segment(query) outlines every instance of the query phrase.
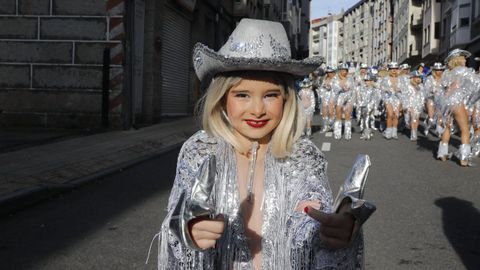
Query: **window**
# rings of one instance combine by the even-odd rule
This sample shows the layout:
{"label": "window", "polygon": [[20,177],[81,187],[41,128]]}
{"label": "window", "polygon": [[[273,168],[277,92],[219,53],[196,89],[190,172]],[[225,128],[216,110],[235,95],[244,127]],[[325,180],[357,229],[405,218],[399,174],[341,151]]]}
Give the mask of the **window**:
{"label": "window", "polygon": [[440,37],[440,22],[435,22],[434,29],[434,37],[435,39],[439,39]]}
{"label": "window", "polygon": [[465,27],[469,25],[470,18],[468,17],[464,18],[461,18],[460,21],[460,27]]}

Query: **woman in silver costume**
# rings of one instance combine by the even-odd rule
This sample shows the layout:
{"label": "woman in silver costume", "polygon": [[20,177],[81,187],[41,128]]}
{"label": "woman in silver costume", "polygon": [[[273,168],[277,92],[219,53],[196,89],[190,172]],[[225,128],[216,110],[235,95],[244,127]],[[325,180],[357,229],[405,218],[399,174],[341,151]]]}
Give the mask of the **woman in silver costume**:
{"label": "woman in silver costume", "polygon": [[315,95],[312,89],[312,82],[309,78],[305,78],[300,84],[301,89],[300,89],[299,93],[299,97],[304,111],[305,117],[305,128],[304,133],[305,131],[306,136],[311,136],[312,132],[312,118],[315,111],[315,106],[316,102]]}
{"label": "woman in silver costume", "polygon": [[480,93],[480,80],[473,70],[466,67],[466,60],[471,54],[466,50],[455,49],[449,53],[446,59],[448,70],[445,71],[442,78],[443,91],[440,93],[437,105],[443,120],[442,124],[444,129],[438,149],[437,158],[443,161],[450,157],[448,150],[448,146],[451,134],[451,130],[454,119],[460,131],[461,140],[461,144],[456,154],[461,166],[468,166],[471,152],[468,116],[468,108],[472,106],[478,100]]}
{"label": "woman in silver costume", "polygon": [[[166,217],[161,227],[158,265],[159,269],[355,269],[363,268],[363,242],[359,227],[349,212],[349,205],[343,205],[339,213],[332,213],[332,197],[326,174],[327,163],[324,156],[308,138],[299,138],[303,130],[302,110],[293,87],[293,75],[305,75],[319,65],[305,61],[290,60],[290,45],[283,26],[277,22],[248,19],[242,19],[220,51],[216,52],[199,43],[194,47],[194,67],[199,80],[210,83],[203,100],[202,121],[203,130],[192,136],[183,146],[179,153],[176,178],[169,199]],[[182,223],[184,215],[176,215],[193,203],[184,196],[196,192],[203,201],[197,208],[209,210],[207,215],[194,217]],[[209,185],[202,185],[203,174],[215,180]],[[179,222],[185,226],[177,226]]]}
{"label": "woman in silver costume", "polygon": [[334,80],[335,74],[335,69],[328,65],[325,71],[326,73],[325,78],[319,88],[317,93],[321,100],[322,112],[323,126],[321,132],[323,133],[331,130],[331,128],[334,122],[334,107],[335,109],[334,100],[335,96],[332,90],[332,85]]}
{"label": "woman in silver costume", "polygon": [[374,76],[369,74],[368,74],[362,78],[364,78],[364,82],[359,88],[357,99],[357,106],[358,112],[361,116],[361,123],[360,125],[362,133],[360,139],[366,140],[370,140],[373,135],[372,130],[371,124],[373,123],[374,117],[375,109],[378,105],[380,97],[376,88],[374,84]]}
{"label": "woman in silver costume", "polygon": [[[432,67],[432,72],[430,76],[428,76],[424,84],[425,93],[427,101],[425,105],[426,107],[428,117],[425,121],[425,125],[424,134],[428,135],[430,128],[434,127],[435,108],[434,103],[435,105],[435,98],[442,90],[442,85],[441,81],[442,75],[446,67],[437,61]],[[441,117],[436,116],[437,121],[441,122]]]}
{"label": "woman in silver costume", "polygon": [[368,74],[368,65],[363,63],[359,64],[359,69],[358,74],[354,75],[355,86],[354,89],[355,101],[356,101],[353,105],[353,110],[355,111],[356,121],[357,119],[357,124],[360,125],[361,117],[361,109],[359,108],[357,103],[360,90],[364,86],[364,82],[365,78]]}
{"label": "woman in silver costume", "polygon": [[397,62],[392,62],[388,64],[388,71],[389,75],[383,78],[380,84],[380,87],[382,91],[383,101],[385,107],[386,113],[386,128],[384,132],[384,137],[387,139],[398,139],[397,130],[399,118],[401,114],[402,109],[401,98],[401,92],[403,87],[398,77],[398,71],[399,67]]}
{"label": "woman in silver costume", "polygon": [[349,66],[344,63],[338,66],[338,73],[333,82],[332,87],[335,94],[335,103],[336,119],[334,125],[334,138],[338,140],[342,137],[342,118],[343,114],[345,118],[344,129],[344,140],[351,140],[351,120],[350,120],[354,102],[355,102],[354,97],[354,86],[355,86],[353,78],[348,75]]}
{"label": "woman in silver costume", "polygon": [[402,104],[405,111],[404,116],[406,126],[410,129],[410,140],[415,142],[418,138],[417,133],[419,122],[420,115],[423,111],[425,100],[425,95],[422,82],[422,75],[419,71],[415,71],[410,74],[410,82],[406,90],[403,94],[403,100]]}

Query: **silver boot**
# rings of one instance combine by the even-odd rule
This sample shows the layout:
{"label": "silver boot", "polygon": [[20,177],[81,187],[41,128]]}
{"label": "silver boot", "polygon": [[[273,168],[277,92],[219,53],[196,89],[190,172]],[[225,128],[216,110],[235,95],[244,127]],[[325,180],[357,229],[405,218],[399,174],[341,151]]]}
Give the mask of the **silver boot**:
{"label": "silver boot", "polygon": [[334,128],[335,118],[333,117],[331,117],[329,121],[329,131],[332,131]]}
{"label": "silver boot", "polygon": [[346,140],[350,140],[351,138],[351,133],[352,129],[351,125],[351,121],[345,121],[344,132],[344,139]]}
{"label": "silver boot", "polygon": [[384,132],[383,136],[388,140],[390,140],[392,137],[392,128],[388,127]]}
{"label": "silver boot", "polygon": [[460,161],[460,165],[463,166],[469,166],[470,164],[470,159],[471,149],[470,144],[461,144],[457,152],[456,151],[456,156]]}
{"label": "silver boot", "polygon": [[451,154],[449,154],[448,149],[448,144],[445,144],[440,141],[439,144],[437,154],[437,159],[439,159],[443,161],[445,161],[451,157]]}
{"label": "silver boot", "polygon": [[417,130],[415,129],[411,129],[410,140],[413,141],[417,141],[418,137],[417,136]]}
{"label": "silver boot", "polygon": [[335,121],[334,124],[334,129],[333,131],[334,135],[334,139],[338,140],[341,139],[342,131],[342,122],[340,121]]}
{"label": "silver boot", "polygon": [[323,117],[322,120],[323,126],[321,131],[319,132],[323,133],[327,132],[329,128],[329,124],[328,117]]}
{"label": "silver boot", "polygon": [[398,140],[397,128],[395,127],[393,127],[391,133],[392,131],[391,136],[391,138]]}

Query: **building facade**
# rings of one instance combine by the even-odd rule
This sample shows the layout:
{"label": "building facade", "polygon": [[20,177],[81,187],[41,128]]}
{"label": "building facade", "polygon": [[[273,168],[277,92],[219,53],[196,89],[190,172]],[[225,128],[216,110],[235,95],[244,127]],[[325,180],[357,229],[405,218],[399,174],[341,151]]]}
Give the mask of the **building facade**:
{"label": "building facade", "polygon": [[0,126],[21,126],[55,128],[60,127],[74,128],[97,127],[104,125],[121,126],[123,104],[125,71],[125,44],[126,40],[125,19],[127,2],[122,0],[72,1],[63,0],[55,1],[42,0],[30,1],[2,0],[0,6]]}
{"label": "building facade", "polygon": [[478,0],[457,0],[451,1],[443,0],[441,4],[441,24],[440,51],[440,55],[443,59],[447,55],[450,50],[454,48],[460,48],[465,49],[469,48],[475,50],[475,47],[478,46],[478,34],[479,30],[478,15],[477,13],[479,2]]}
{"label": "building facade", "polygon": [[341,21],[342,15],[332,15],[322,18],[316,19],[311,22],[310,37],[310,50],[309,57],[318,56],[324,57],[326,65],[332,66],[336,67],[343,58],[342,54],[342,50],[340,46],[342,39],[340,32],[343,24]]}
{"label": "building facade", "polygon": [[422,6],[423,25],[422,26],[422,60],[425,64],[430,65],[434,63],[440,61],[439,56],[440,41],[441,9],[441,2],[434,0],[425,0]]}
{"label": "building facade", "polygon": [[364,63],[372,65],[373,61],[372,57],[373,53],[373,38],[374,22],[373,18],[374,12],[374,0],[362,0],[347,10],[343,15],[343,25],[344,39],[350,42],[343,42],[343,60],[347,62],[352,62],[355,64]]}
{"label": "building facade", "polygon": [[372,49],[371,64],[375,66],[385,66],[392,58],[392,27],[393,19],[391,13],[391,0],[379,0],[377,1],[373,1],[373,16]]}
{"label": "building facade", "polygon": [[293,57],[307,54],[307,39],[302,35],[309,24],[309,1],[265,0],[135,0],[92,0],[88,1],[44,0],[32,1],[0,0],[0,125],[54,128],[85,128],[94,129],[103,127],[128,128],[166,120],[170,118],[191,115],[203,91],[193,69],[191,55],[193,46],[200,41],[216,51],[224,43],[239,20],[245,17],[281,21],[291,36]]}
{"label": "building facade", "polygon": [[407,62],[411,65],[414,66],[420,63],[421,59],[422,33],[422,26],[423,22],[422,17],[422,1],[418,0],[394,0],[393,5],[393,20],[392,43],[393,49],[392,60],[401,63]]}

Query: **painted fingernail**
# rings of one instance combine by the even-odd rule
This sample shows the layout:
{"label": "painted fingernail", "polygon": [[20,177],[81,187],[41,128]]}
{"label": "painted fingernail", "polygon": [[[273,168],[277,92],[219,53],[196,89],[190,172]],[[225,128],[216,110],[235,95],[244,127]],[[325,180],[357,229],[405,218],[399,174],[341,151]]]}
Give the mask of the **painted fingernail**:
{"label": "painted fingernail", "polygon": [[305,213],[308,213],[309,210],[308,207],[305,207],[304,210]]}

